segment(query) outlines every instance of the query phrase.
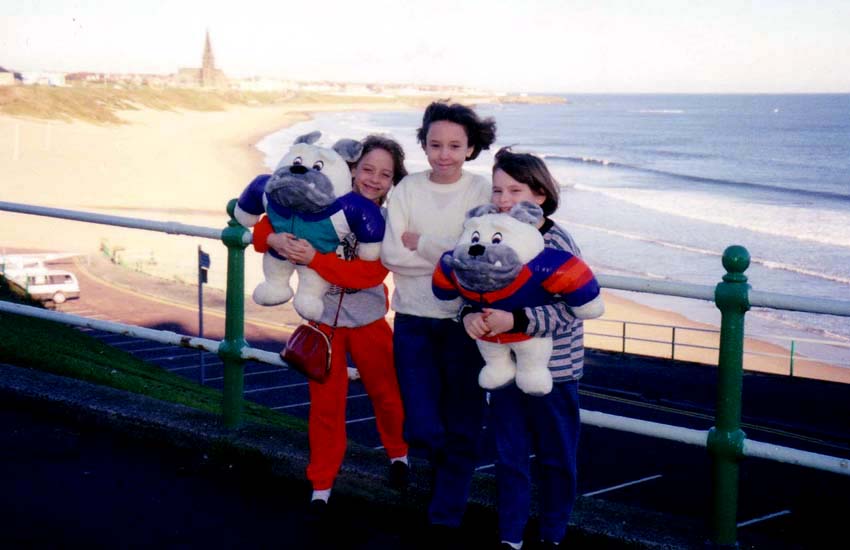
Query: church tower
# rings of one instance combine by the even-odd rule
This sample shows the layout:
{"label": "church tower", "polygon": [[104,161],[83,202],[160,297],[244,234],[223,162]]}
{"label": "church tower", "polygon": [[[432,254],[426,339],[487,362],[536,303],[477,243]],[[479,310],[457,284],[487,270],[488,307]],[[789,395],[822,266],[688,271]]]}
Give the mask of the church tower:
{"label": "church tower", "polygon": [[207,29],[203,55],[201,73],[201,87],[207,88],[216,86],[216,74],[214,58],[210,40],[209,32]]}

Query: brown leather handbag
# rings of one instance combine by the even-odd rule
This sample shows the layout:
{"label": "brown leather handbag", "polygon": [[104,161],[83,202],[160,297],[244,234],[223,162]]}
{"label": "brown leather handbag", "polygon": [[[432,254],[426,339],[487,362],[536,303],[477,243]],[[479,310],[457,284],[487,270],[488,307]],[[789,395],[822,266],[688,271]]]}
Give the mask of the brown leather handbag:
{"label": "brown leather handbag", "polygon": [[330,375],[331,367],[333,333],[337,325],[344,289],[340,289],[340,299],[330,334],[327,335],[319,329],[317,323],[311,322],[299,325],[289,338],[284,349],[280,353],[283,360],[292,368],[300,372],[310,379],[319,383],[324,383]]}

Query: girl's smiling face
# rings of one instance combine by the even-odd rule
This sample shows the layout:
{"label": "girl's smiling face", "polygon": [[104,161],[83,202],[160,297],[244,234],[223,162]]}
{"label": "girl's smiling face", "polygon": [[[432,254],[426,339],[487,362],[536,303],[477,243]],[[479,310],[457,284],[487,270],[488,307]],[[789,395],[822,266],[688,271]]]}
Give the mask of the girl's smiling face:
{"label": "girl's smiling face", "polygon": [[355,192],[379,204],[389,191],[393,184],[395,169],[393,158],[389,152],[383,149],[375,148],[370,151],[359,160],[352,171],[353,185]]}
{"label": "girl's smiling face", "polygon": [[472,154],[473,147],[469,145],[465,128],[459,124],[441,119],[429,125],[424,147],[427,159],[432,169],[430,179],[434,183],[450,184],[459,180],[462,174],[462,167],[468,156]]}
{"label": "girl's smiling face", "polygon": [[533,191],[528,184],[518,181],[502,170],[498,169],[493,173],[491,203],[498,207],[500,212],[508,212],[514,205],[524,201],[532,202],[538,205],[542,205],[546,199],[545,195]]}

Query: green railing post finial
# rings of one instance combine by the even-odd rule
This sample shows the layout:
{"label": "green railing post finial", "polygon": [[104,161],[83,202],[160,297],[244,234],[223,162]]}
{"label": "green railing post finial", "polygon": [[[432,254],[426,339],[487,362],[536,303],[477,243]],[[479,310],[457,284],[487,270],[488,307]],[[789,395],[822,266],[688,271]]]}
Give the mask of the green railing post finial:
{"label": "green railing post finial", "polygon": [[715,548],[737,548],[738,461],[743,454],[744,433],[741,429],[741,409],[744,339],[744,317],[749,308],[749,285],[744,271],[750,266],[750,255],[743,246],[735,245],[727,247],[723,255],[723,265],[727,272],[715,290],[715,302],[722,315],[721,320],[716,417],[716,426],[709,431],[707,445],[713,459],[713,499],[712,540]]}
{"label": "green railing post finial", "polygon": [[221,238],[228,249],[226,301],[225,336],[218,353],[224,364],[223,409],[224,424],[230,428],[238,428],[242,423],[244,378],[244,360],[241,356],[241,352],[248,345],[244,337],[244,251],[246,247],[245,236],[248,230],[239,224],[233,215],[237,200],[233,199],[227,204],[227,212],[230,217],[227,228],[222,231]]}

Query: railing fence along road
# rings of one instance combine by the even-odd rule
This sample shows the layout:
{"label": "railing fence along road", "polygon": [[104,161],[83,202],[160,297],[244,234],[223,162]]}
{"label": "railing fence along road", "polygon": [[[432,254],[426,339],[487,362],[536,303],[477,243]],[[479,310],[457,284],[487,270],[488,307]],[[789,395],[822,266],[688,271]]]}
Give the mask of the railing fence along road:
{"label": "railing fence along road", "polygon": [[[712,542],[717,547],[737,547],[738,462],[744,455],[791,463],[850,476],[850,464],[846,459],[748,440],[741,428],[741,409],[745,314],[752,306],[850,317],[850,302],[809,298],[751,290],[744,272],[749,267],[750,255],[744,247],[734,245],[727,248],[722,256],[726,273],[717,287],[610,275],[599,275],[600,284],[607,288],[713,301],[721,312],[716,425],[707,432],[590,411],[582,410],[582,421],[591,425],[625,431],[707,447],[713,462]],[[14,304],[0,303],[0,311],[45,318],[72,325],[89,327],[110,332],[136,335],[154,340],[218,353],[224,364],[223,420],[226,427],[237,428],[242,424],[244,376],[244,364],[247,358],[285,367],[277,355],[249,347],[244,337],[244,250],[251,242],[251,233],[233,218],[236,199],[226,205],[230,220],[227,227],[221,230],[172,222],[161,222],[0,201],[0,210],[12,212],[221,240],[228,249],[225,334],[222,342],[117,323],[96,320]]]}
{"label": "railing fence along road", "polygon": [[[709,364],[716,364],[716,357],[710,360],[704,358],[705,352],[719,352],[719,329],[600,318],[585,321],[585,347],[609,351],[669,358],[673,360],[694,361]],[[749,350],[743,351],[746,357],[771,359],[777,368],[770,371],[795,377],[795,363],[802,361],[814,365],[839,367],[850,371],[850,363],[843,359],[820,358],[809,353],[804,357],[797,352],[797,343],[850,349],[850,343],[835,340],[795,337],[748,332],[748,337],[768,342],[775,342],[789,351],[783,353]],[[640,349],[641,344],[652,350]]]}

